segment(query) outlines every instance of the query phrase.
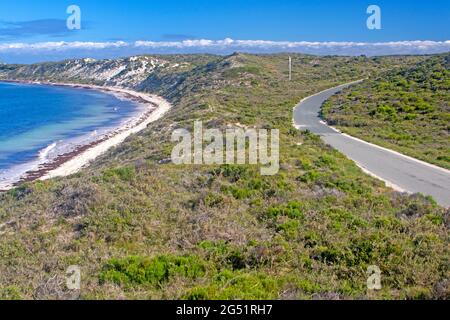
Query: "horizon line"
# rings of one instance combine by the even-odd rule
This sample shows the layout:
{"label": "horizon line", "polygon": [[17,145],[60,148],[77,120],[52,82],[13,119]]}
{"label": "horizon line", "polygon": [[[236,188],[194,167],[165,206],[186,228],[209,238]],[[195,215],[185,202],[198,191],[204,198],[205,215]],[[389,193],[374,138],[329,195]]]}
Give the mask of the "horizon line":
{"label": "horizon line", "polygon": [[322,56],[327,55],[356,56],[417,55],[445,53],[450,51],[450,40],[437,41],[431,40],[412,40],[377,42],[336,41],[282,41],[260,40],[234,40],[230,38],[219,40],[199,39],[175,41],[153,41],[141,40],[128,42],[124,41],[61,41],[26,43],[22,42],[0,43],[0,60],[7,63],[30,63],[81,58],[107,59],[148,54],[212,54],[225,55],[237,52],[257,54],[294,53],[299,53]]}

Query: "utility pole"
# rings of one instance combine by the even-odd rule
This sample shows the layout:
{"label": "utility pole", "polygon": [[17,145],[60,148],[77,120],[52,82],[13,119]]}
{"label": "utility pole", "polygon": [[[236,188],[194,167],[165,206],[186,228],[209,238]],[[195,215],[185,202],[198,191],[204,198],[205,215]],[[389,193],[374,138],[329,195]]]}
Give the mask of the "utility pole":
{"label": "utility pole", "polygon": [[292,59],[290,55],[289,57],[289,81],[293,80],[292,79]]}

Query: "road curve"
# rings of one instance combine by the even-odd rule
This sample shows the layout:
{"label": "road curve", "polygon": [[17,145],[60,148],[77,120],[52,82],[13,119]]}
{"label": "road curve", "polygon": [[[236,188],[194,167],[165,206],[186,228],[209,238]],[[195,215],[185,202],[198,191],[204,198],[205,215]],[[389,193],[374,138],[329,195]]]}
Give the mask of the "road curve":
{"label": "road curve", "polygon": [[325,142],[341,152],[353,161],[367,173],[384,181],[389,186],[399,191],[414,193],[420,192],[425,195],[431,195],[441,206],[450,207],[450,171],[378,146],[361,140],[342,133],[323,122],[319,115],[322,104],[330,97],[355,83],[353,82],[329,89],[304,99],[294,108],[294,124],[297,129],[310,131],[320,136]]}

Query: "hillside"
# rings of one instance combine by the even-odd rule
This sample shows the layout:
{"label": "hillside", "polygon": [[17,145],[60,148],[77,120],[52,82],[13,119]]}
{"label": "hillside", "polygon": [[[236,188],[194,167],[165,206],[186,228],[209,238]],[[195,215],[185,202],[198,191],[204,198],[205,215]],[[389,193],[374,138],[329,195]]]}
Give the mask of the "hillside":
{"label": "hillside", "polygon": [[148,79],[150,75],[158,75],[182,73],[190,70],[198,64],[207,61],[213,60],[212,56],[203,55],[195,56],[178,56],[137,56],[113,60],[97,60],[88,58],[82,59],[68,60],[55,63],[46,63],[30,65],[0,65],[0,78],[7,79],[22,79],[40,81],[50,80],[56,82],[63,82],[86,83],[108,86],[118,86],[136,89],[143,81]]}
{"label": "hillside", "polygon": [[393,149],[416,158],[450,169],[450,53],[430,58],[413,66],[406,66],[400,70],[390,71],[353,87],[334,97],[323,106],[323,116],[330,123],[345,132],[373,143]]}
{"label": "hillside", "polygon": [[[448,243],[449,212],[439,207],[427,196],[398,194],[364,173],[349,160],[321,142],[318,136],[292,129],[292,107],[304,97],[324,89],[356,79],[378,76],[380,72],[410,66],[427,59],[423,57],[348,58],[293,55],[294,69],[293,81],[287,81],[287,55],[255,55],[235,54],[227,57],[205,56],[162,56],[157,59],[168,63],[153,69],[140,84],[132,78],[119,80],[139,90],[160,94],[173,102],[175,108],[164,118],[101,157],[90,167],[71,177],[26,184],[0,196],[0,298],[14,299],[33,298],[67,298],[71,296],[64,288],[64,272],[69,265],[78,264],[82,269],[81,299],[159,299],[326,299],[385,298],[402,299],[449,298]],[[256,166],[177,166],[167,162],[174,144],[169,139],[174,128],[192,129],[193,121],[201,119],[205,127],[224,128],[237,125],[281,129],[280,172],[277,176],[261,176]],[[61,63],[29,66],[0,66],[0,77],[40,80],[60,80]],[[374,263],[382,269],[383,290],[368,294],[366,287],[366,268]],[[95,73],[86,72],[65,81],[99,83]],[[170,64],[186,65],[169,69]]]}

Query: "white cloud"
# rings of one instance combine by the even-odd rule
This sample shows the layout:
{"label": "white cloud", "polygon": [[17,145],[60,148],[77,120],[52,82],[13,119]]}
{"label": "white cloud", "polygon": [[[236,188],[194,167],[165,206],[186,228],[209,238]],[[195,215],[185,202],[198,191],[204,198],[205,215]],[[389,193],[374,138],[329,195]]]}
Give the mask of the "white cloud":
{"label": "white cloud", "polygon": [[[121,41],[109,42],[64,42],[16,43],[0,43],[0,59],[5,61],[12,60],[16,61],[25,60],[29,62],[39,61],[39,57],[44,57],[51,60],[88,56],[93,56],[97,58],[110,58],[120,56],[148,53],[205,53],[226,54],[238,51],[254,53],[294,52],[323,55],[367,55],[371,56],[380,55],[405,54],[428,54],[446,52],[450,52],[450,40],[444,41],[405,41],[368,43],[370,42],[314,42],[300,41],[296,42],[284,41],[250,40],[235,40],[227,38],[222,40],[210,40],[206,39],[175,41],[147,41],[125,42]],[[34,59],[23,59],[28,56],[34,56]]]}
{"label": "white cloud", "polygon": [[31,51],[43,51],[60,50],[83,49],[104,49],[114,47],[125,47],[130,45],[125,42],[121,41],[115,42],[69,42],[61,41],[59,42],[52,42],[26,43],[14,43],[0,44],[0,52],[5,52],[9,51],[12,52],[16,50]]}
{"label": "white cloud", "polygon": [[310,42],[302,41],[298,42],[280,41],[252,40],[235,40],[229,38],[222,40],[188,40],[172,42],[137,41],[133,44],[137,47],[158,48],[190,48],[194,47],[203,48],[209,48],[213,47],[218,48],[226,47],[239,48],[270,49],[295,49],[299,50],[304,49],[327,49],[358,48],[362,50],[369,50],[372,48],[379,48],[394,49],[419,48],[432,50],[441,49],[445,49],[450,50],[450,41],[411,41],[389,42],[366,43],[362,42]]}

